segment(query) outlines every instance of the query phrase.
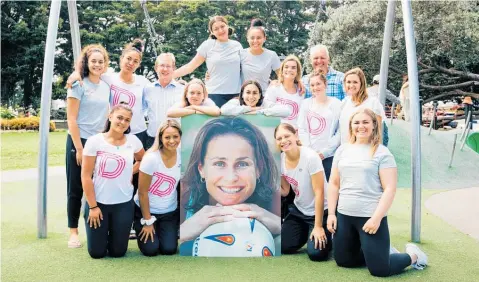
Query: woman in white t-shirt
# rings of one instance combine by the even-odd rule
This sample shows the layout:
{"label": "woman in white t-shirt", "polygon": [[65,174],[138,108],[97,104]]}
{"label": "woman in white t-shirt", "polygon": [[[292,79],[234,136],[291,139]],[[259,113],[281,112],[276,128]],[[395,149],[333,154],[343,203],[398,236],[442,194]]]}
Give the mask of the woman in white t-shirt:
{"label": "woman in white t-shirt", "polygon": [[280,85],[270,85],[265,94],[265,101],[269,104],[280,104],[288,106],[291,110],[291,114],[287,117],[282,119],[281,122],[290,124],[297,129],[297,121],[299,114],[300,105],[304,99],[304,95],[302,95],[298,85],[301,80],[302,67],[298,58],[294,55],[290,55],[285,58],[280,67],[279,76]]}
{"label": "woman in white t-shirt", "polygon": [[221,114],[227,116],[235,116],[243,114],[263,114],[267,116],[288,117],[291,113],[291,109],[285,105],[277,104],[269,105],[267,101],[265,101],[262,89],[259,83],[253,80],[247,80],[242,86],[239,97],[231,100],[221,107]]}
{"label": "woman in white t-shirt", "polygon": [[210,19],[208,26],[210,34],[210,39],[206,40],[198,47],[196,56],[191,61],[174,72],[174,78],[180,77],[188,74],[194,71],[206,61],[209,78],[206,83],[207,89],[216,105],[220,107],[228,101],[238,95],[241,87],[240,66],[240,53],[243,48],[239,42],[228,38],[233,33],[233,29],[229,27],[226,18],[222,16],[215,16]]}
{"label": "woman in white t-shirt", "polygon": [[167,112],[168,117],[173,118],[179,118],[190,115],[195,114],[203,114],[211,116],[220,116],[220,110],[210,98],[208,98],[208,93],[205,86],[201,80],[197,79],[193,79],[186,85],[184,89],[184,93],[183,97],[181,101],[173,105]]}
{"label": "woman in white t-shirt", "polygon": [[314,97],[305,99],[301,106],[298,121],[298,131],[300,140],[304,146],[312,148],[321,158],[327,181],[329,179],[334,153],[340,144],[339,121],[339,117],[341,109],[341,101],[334,97],[330,97],[326,95],[327,79],[322,73],[312,73],[309,77],[310,88]]}
{"label": "woman in white t-shirt", "polygon": [[307,252],[310,259],[314,261],[323,261],[328,259],[328,255],[332,245],[331,235],[326,228],[326,219],[328,214],[327,205],[325,194],[327,190],[327,186],[321,160],[319,156],[315,151],[308,147],[302,146],[295,128],[291,125],[286,123],[282,123],[275,130],[274,135],[277,145],[282,152],[281,157],[281,195],[284,197],[288,195],[292,189],[295,195],[294,202],[289,208],[289,213],[284,220],[281,231],[281,249],[283,254],[293,254],[307,243]]}
{"label": "woman in white t-shirt", "polygon": [[341,144],[348,143],[349,139],[348,125],[351,115],[360,109],[365,108],[371,109],[377,116],[381,126],[384,119],[385,121],[385,112],[383,106],[377,98],[371,97],[368,96],[366,84],[366,79],[363,71],[359,68],[354,68],[345,73],[344,78],[344,85],[345,91],[348,97],[343,100],[342,109],[340,115],[340,121],[339,123],[341,139]]}
{"label": "woman in white t-shirt", "polygon": [[105,131],[88,138],[83,153],[81,177],[87,203],[84,214],[87,238],[88,252],[92,258],[101,258],[107,255],[111,257],[122,257],[127,251],[130,229],[132,225],[134,209],[132,177],[133,173],[137,173],[144,153],[143,147],[140,140],[134,134],[129,134],[132,115],[132,109],[124,104],[119,104],[111,108]]}
{"label": "woman in white t-shirt", "polygon": [[83,85],[76,83],[67,92],[67,110],[68,132],[66,148],[67,203],[68,225],[70,231],[70,237],[68,243],[68,248],[77,248],[82,246],[78,236],[78,225],[80,214],[83,192],[81,178],[81,169],[83,149],[88,138],[103,131],[108,114],[109,106],[109,86],[99,78],[107,69],[109,64],[109,57],[107,52],[101,45],[95,44],[84,46],[76,64],[81,76],[84,80]]}
{"label": "woman in white t-shirt", "polygon": [[380,126],[380,121],[372,110],[364,108],[357,111],[351,116],[348,126],[348,130],[351,136],[349,142],[340,146],[335,155],[329,184],[328,205],[329,213],[327,221],[328,230],[334,234],[334,257],[338,266],[345,267],[357,267],[365,265],[373,276],[385,277],[400,273],[410,265],[417,269],[423,269],[427,264],[427,256],[415,244],[406,244],[406,253],[400,253],[395,249],[390,247],[390,239],[387,218],[387,214],[395,196],[397,180],[397,169],[394,157],[385,146],[381,145]]}
{"label": "woman in white t-shirt", "polygon": [[177,189],[180,178],[181,160],[181,155],[178,149],[181,139],[182,132],[179,123],[173,120],[166,120],[159,128],[153,145],[147,152],[140,165],[139,189],[134,198],[136,204],[135,209],[134,226],[137,236],[138,245],[142,253],[146,256],[155,256],[158,254],[171,255],[176,253],[178,244],[177,239],[179,226],[178,195]]}
{"label": "woman in white t-shirt", "polygon": [[241,69],[242,81],[254,80],[258,82],[263,90],[267,89],[269,85],[269,82],[272,71],[276,72],[278,75],[281,62],[276,52],[268,49],[263,46],[266,40],[266,32],[261,19],[252,19],[250,27],[247,32],[247,40],[249,44],[249,48],[243,49],[241,53]]}

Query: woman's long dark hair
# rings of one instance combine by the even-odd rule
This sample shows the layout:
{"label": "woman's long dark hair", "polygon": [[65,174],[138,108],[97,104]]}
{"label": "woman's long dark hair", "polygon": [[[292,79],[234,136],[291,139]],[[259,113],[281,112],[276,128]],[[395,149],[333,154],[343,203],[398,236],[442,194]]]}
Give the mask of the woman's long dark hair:
{"label": "woman's long dark hair", "polygon": [[[120,109],[123,109],[130,112],[133,116],[133,112],[126,102],[120,102],[120,103],[112,107],[110,111],[110,115],[114,113],[116,111]],[[105,129],[104,129],[103,133],[105,133],[109,131],[111,126],[111,122],[110,122],[109,118],[108,118],[105,125]],[[131,131],[131,127],[130,125],[124,133],[125,134],[129,134]]]}
{"label": "woman's long dark hair", "polygon": [[257,181],[255,191],[244,203],[253,203],[268,210],[272,208],[273,195],[279,184],[279,172],[265,138],[262,132],[249,122],[240,117],[226,117],[212,120],[205,124],[198,133],[195,139],[188,165],[181,184],[185,189],[182,196],[187,201],[185,208],[194,213],[206,205],[209,205],[209,195],[207,191],[205,181],[201,182],[201,177],[198,170],[199,165],[204,166],[206,152],[209,142],[216,137],[228,135],[236,135],[247,141],[251,146],[254,152],[256,168],[258,172],[259,177]]}
{"label": "woman's long dark hair", "polygon": [[252,80],[248,80],[243,83],[243,84],[240,91],[239,98],[240,105],[246,105],[243,95],[245,87],[252,84],[256,86],[259,90],[260,98],[257,103],[256,106],[257,107],[261,106],[263,103],[264,97],[263,92],[261,86],[257,81]]}

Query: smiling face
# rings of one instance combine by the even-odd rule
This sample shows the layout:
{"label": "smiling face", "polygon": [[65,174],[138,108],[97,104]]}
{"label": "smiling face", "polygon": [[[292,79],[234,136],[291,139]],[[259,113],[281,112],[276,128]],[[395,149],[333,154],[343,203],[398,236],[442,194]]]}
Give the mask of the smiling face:
{"label": "smiling face", "polygon": [[210,196],[218,203],[222,205],[233,205],[242,203],[248,199],[254,192],[256,188],[256,180],[259,176],[256,167],[254,150],[250,144],[242,137],[232,134],[214,137],[207,146],[203,165],[199,164],[198,169],[201,177],[205,179],[206,188]]}
{"label": "smiling face", "polygon": [[109,115],[109,121],[111,122],[110,129],[118,133],[122,133],[122,134],[129,128],[132,116],[132,112],[122,108],[119,108]]}
{"label": "smiling face", "polygon": [[163,79],[167,81],[171,81],[173,78],[173,73],[175,69],[174,63],[171,57],[165,56],[160,55],[156,61],[155,64],[155,70],[158,76],[158,79],[161,80]]}
{"label": "smiling face", "polygon": [[189,103],[192,105],[198,106],[202,104],[205,98],[205,94],[202,86],[196,83],[195,83],[188,85],[188,91],[187,89],[186,97]]}
{"label": "smiling face", "polygon": [[352,133],[355,137],[356,135],[357,140],[369,140],[373,133],[374,125],[373,121],[371,117],[365,113],[359,113],[354,115],[351,121],[351,127]]}
{"label": "smiling face", "polygon": [[358,94],[360,90],[361,86],[361,84],[359,76],[355,74],[350,74],[345,78],[344,87],[346,92],[348,96],[354,96]]}
{"label": "smiling face", "polygon": [[314,71],[321,71],[322,73],[326,75],[328,71],[329,61],[329,57],[325,49],[321,48],[320,48],[315,51],[315,52],[311,54],[310,59],[311,60]]}
{"label": "smiling face", "polygon": [[120,61],[120,66],[121,70],[126,71],[132,73],[134,73],[140,65],[141,61],[141,59],[140,55],[137,51],[131,50],[126,52],[121,56]]}
{"label": "smiling face", "polygon": [[170,126],[164,130],[162,135],[161,137],[161,141],[163,145],[163,149],[169,151],[176,151],[181,141],[181,136],[179,132],[176,128]]}
{"label": "smiling face", "polygon": [[225,22],[221,21],[217,21],[212,24],[211,29],[212,34],[216,37],[217,40],[221,42],[225,42],[228,41],[229,34],[228,33],[228,26]]}
{"label": "smiling face", "polygon": [[321,78],[321,77],[316,75],[310,78],[310,86],[313,96],[318,97],[324,97],[326,94],[326,86],[324,82]]}
{"label": "smiling face", "polygon": [[244,88],[242,96],[245,104],[248,106],[252,107],[256,107],[261,97],[260,91],[256,85],[254,84],[249,84]]}
{"label": "smiling face", "polygon": [[88,65],[89,75],[99,76],[103,73],[105,72],[105,60],[103,54],[99,52],[95,51],[93,52],[92,52],[88,58]]}
{"label": "smiling face", "polygon": [[275,137],[277,147],[282,151],[285,152],[289,151],[298,147],[297,143],[298,139],[298,137],[297,133],[294,133],[289,130],[281,125],[280,125],[276,132]]}
{"label": "smiling face", "polygon": [[266,39],[266,38],[263,31],[259,28],[251,28],[248,32],[247,36],[247,40],[251,49],[251,50],[255,51],[256,50],[261,50]]}
{"label": "smiling face", "polygon": [[290,60],[285,63],[282,71],[283,79],[286,80],[295,80],[296,77],[298,73],[298,68],[297,64],[294,60]]}

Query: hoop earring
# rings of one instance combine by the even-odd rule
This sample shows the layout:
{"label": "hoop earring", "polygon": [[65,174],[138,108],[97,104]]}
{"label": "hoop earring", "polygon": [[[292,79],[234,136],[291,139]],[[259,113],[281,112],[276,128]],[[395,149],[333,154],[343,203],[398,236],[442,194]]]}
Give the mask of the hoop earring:
{"label": "hoop earring", "polygon": [[200,180],[201,183],[205,183],[205,178],[201,177]]}

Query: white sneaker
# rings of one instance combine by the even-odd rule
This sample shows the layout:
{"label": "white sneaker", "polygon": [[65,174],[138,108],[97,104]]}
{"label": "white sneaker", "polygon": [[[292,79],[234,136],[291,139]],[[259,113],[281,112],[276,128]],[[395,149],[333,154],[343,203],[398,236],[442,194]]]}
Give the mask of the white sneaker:
{"label": "white sneaker", "polygon": [[412,264],[411,266],[416,269],[418,270],[422,270],[426,267],[428,262],[428,258],[426,254],[421,250],[419,248],[417,245],[411,243],[407,243],[409,244],[406,244],[406,252],[409,253],[415,254],[417,256],[417,260],[416,263]]}

